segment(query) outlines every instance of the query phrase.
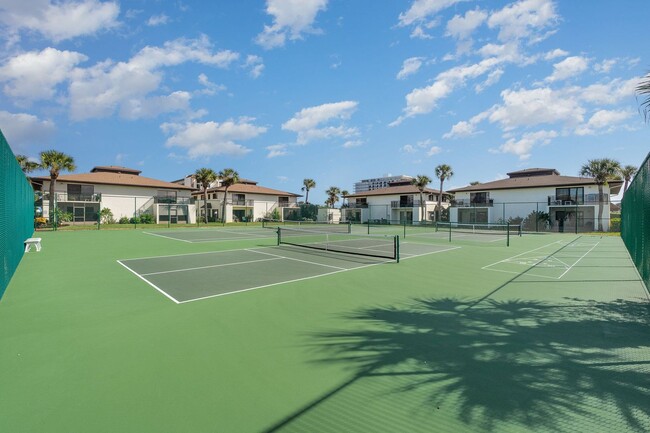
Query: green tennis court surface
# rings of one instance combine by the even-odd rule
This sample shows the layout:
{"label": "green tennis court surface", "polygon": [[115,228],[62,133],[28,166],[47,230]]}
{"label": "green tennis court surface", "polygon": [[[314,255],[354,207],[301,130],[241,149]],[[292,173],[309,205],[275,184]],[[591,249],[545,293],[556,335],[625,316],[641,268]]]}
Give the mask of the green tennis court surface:
{"label": "green tennis court surface", "polygon": [[0,431],[15,432],[474,432],[595,432],[650,431],[650,304],[647,293],[619,237],[561,235],[525,235],[512,238],[509,248],[502,242],[440,238],[428,232],[400,239],[401,261],[277,245],[273,229],[226,227],[196,230],[43,232],[42,251],[25,255],[0,304]]}

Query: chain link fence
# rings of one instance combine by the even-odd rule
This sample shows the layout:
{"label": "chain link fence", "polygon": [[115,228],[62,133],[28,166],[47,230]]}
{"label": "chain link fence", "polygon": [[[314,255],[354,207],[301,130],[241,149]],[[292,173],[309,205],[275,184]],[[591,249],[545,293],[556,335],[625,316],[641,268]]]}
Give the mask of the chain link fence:
{"label": "chain link fence", "polygon": [[24,254],[24,241],[32,236],[34,229],[33,225],[34,213],[34,191],[17,161],[4,136],[0,130],[0,251],[2,263],[2,270],[0,270],[0,298],[1,298]]}
{"label": "chain link fence", "polygon": [[647,288],[650,288],[650,154],[648,154],[625,193],[621,205],[621,236]]}

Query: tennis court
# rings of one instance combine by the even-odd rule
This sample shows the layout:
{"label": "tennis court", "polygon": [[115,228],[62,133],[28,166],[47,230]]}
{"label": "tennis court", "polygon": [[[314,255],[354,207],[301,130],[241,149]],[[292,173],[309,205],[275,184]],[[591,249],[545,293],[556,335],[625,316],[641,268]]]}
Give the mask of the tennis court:
{"label": "tennis court", "polygon": [[[282,245],[278,247],[265,247],[176,255],[159,256],[118,260],[120,264],[165,296],[176,303],[182,303],[285,284],[381,264],[398,265],[395,257],[391,255],[394,237],[339,234],[287,229]],[[450,251],[458,247],[426,245],[414,243],[403,243],[400,252],[402,260],[419,256]],[[273,235],[260,239],[277,238],[275,231],[265,231]],[[186,237],[192,238],[192,233],[181,233]]]}
{"label": "tennis court", "polygon": [[[0,304],[0,430],[14,433],[87,431],[100,432],[351,432],[499,432],[650,431],[650,299],[620,237],[559,234],[513,236],[508,248],[502,235],[474,234],[467,240],[409,228],[383,228],[384,232],[353,225],[349,231],[284,227],[280,246],[275,229],[237,226],[159,230],[42,232],[42,251],[25,254]],[[391,258],[399,234],[399,263]]]}

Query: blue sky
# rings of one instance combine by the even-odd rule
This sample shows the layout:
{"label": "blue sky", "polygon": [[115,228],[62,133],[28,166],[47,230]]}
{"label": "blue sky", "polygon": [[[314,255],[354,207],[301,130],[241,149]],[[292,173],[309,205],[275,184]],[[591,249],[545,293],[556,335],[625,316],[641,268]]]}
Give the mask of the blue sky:
{"label": "blue sky", "polygon": [[333,185],[352,191],[355,180],[388,174],[433,175],[435,166],[446,162],[456,172],[444,189],[503,178],[507,172],[532,167],[552,167],[573,176],[589,158],[614,157],[624,164],[640,165],[649,149],[649,130],[638,110],[635,87],[650,68],[646,43],[650,1],[568,0],[474,1],[442,0],[308,0],[186,1],[0,0],[1,51],[0,66],[0,127],[15,152],[37,158],[39,151],[54,148],[73,156],[81,173],[97,165],[121,165],[142,170],[142,175],[165,180],[175,180],[206,166],[218,171],[228,166],[265,186],[299,193],[303,178],[316,179],[310,202],[324,202],[326,189]]}

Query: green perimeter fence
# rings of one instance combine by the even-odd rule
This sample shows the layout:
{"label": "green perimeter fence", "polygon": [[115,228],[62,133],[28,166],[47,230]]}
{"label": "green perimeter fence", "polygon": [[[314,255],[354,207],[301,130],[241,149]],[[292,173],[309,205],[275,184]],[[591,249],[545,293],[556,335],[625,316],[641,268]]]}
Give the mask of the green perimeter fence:
{"label": "green perimeter fence", "polygon": [[17,161],[4,136],[0,130],[0,253],[2,257],[2,269],[0,273],[0,299],[23,256],[24,250],[24,241],[32,235],[34,230],[33,222],[34,214],[34,191]]}
{"label": "green perimeter fence", "polygon": [[647,288],[650,289],[650,152],[639,169],[629,187],[625,192],[621,205],[622,209],[621,222],[621,236]]}

